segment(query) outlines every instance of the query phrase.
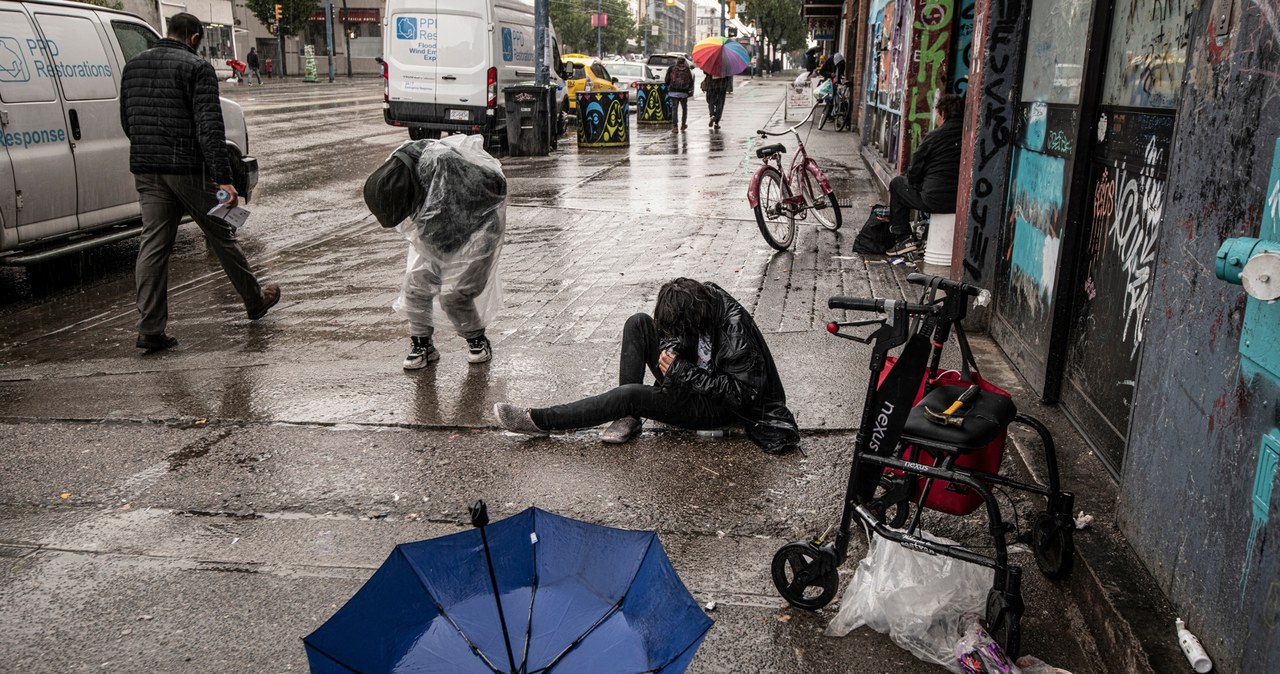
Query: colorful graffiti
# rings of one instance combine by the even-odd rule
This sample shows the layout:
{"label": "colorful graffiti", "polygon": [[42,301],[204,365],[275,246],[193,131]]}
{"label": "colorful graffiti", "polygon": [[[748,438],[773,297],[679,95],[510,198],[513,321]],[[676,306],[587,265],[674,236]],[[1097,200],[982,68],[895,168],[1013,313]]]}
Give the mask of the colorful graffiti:
{"label": "colorful graffiti", "polygon": [[968,82],[971,66],[972,43],[974,26],[975,0],[959,0],[959,6],[953,32],[953,42],[951,60],[951,73],[949,91],[956,94],[964,95],[968,88]]}
{"label": "colorful graffiti", "polygon": [[643,83],[636,89],[637,101],[637,122],[642,123],[654,123],[671,124],[671,101],[666,95],[668,85],[664,83]]}
{"label": "colorful graffiti", "polygon": [[908,85],[906,93],[906,122],[910,130],[905,140],[909,145],[903,156],[909,156],[918,145],[923,136],[933,129],[933,102],[935,94],[943,85],[950,43],[953,12],[953,0],[916,0],[914,7],[912,62],[908,66]]}
{"label": "colorful graffiti", "polygon": [[578,143],[580,147],[606,147],[625,146],[629,144],[628,105],[626,92],[582,92],[577,94],[577,105],[580,112],[578,128]]}
{"label": "colorful graffiti", "polygon": [[1018,151],[1016,172],[1014,177],[1012,219],[1014,224],[1009,256],[1011,264],[1010,284],[1012,289],[1021,297],[1033,318],[1048,317],[1052,302],[1061,242],[1060,220],[1062,213],[1066,161],[1061,158],[1023,149]]}
{"label": "colorful graffiti", "polygon": [[[976,115],[977,132],[970,158],[961,171],[970,166],[972,190],[966,219],[968,226],[963,263],[966,280],[981,284],[993,264],[996,248],[992,243],[996,239],[1004,207],[1005,191],[995,186],[1005,184],[1009,173],[1010,147],[1014,138],[1012,123],[1013,113],[1011,99],[1013,87],[1018,78],[1020,25],[1026,22],[1026,6],[1022,0],[994,0],[975,18],[976,52],[986,55],[975,63],[969,79],[981,95],[967,97]],[[989,20],[990,30],[984,27]]]}

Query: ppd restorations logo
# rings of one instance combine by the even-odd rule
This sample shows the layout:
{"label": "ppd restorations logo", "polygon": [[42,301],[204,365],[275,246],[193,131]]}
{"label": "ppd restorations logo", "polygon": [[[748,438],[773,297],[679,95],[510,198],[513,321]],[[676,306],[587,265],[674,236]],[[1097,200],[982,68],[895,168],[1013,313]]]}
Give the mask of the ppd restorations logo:
{"label": "ppd restorations logo", "polygon": [[418,35],[418,21],[416,17],[397,17],[396,24],[396,35],[397,39],[408,40],[416,39]]}

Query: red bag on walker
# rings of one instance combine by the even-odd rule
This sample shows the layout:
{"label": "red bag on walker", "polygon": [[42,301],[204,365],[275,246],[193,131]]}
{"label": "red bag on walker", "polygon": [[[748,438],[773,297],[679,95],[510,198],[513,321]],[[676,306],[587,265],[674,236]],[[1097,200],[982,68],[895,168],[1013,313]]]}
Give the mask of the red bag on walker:
{"label": "red bag on walker", "polygon": [[[953,515],[968,515],[984,504],[982,497],[967,486],[942,480],[934,480],[923,502],[925,508]],[[913,402],[918,403],[925,396],[926,384],[931,384],[930,389],[942,386],[966,386],[976,384],[981,390],[1007,398],[1011,395],[982,378],[975,370],[964,374],[955,370],[932,371],[922,382]],[[958,455],[954,467],[994,474],[998,474],[1004,451],[1007,433],[1003,430],[989,444],[980,449]],[[922,448],[905,445],[900,458],[926,466],[935,466],[934,457]],[[912,501],[918,504],[927,478],[914,476],[912,488]],[[896,362],[896,358],[889,356],[880,378],[881,382]],[[887,468],[885,472],[895,476],[902,475],[901,471]]]}

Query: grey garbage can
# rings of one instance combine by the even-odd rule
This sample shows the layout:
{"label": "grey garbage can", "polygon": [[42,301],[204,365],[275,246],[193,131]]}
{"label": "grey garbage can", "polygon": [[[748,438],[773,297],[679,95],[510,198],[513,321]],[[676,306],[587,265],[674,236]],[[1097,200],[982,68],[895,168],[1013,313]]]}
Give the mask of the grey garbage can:
{"label": "grey garbage can", "polygon": [[504,88],[506,115],[506,124],[509,152],[513,156],[544,156],[549,154],[554,137],[555,117],[554,87],[531,84],[518,84]]}

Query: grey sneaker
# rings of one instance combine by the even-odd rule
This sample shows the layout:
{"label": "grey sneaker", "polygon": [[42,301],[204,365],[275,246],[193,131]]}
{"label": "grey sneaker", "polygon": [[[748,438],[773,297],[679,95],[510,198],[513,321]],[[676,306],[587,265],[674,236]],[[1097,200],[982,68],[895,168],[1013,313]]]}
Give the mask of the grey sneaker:
{"label": "grey sneaker", "polygon": [[498,424],[508,431],[536,437],[547,437],[550,433],[538,427],[533,421],[527,408],[522,408],[506,403],[498,403],[494,405],[494,414]]}
{"label": "grey sneaker", "polygon": [[475,338],[467,340],[469,349],[467,358],[469,363],[476,364],[487,362],[492,359],[492,348],[490,343],[485,335],[481,335]]}
{"label": "grey sneaker", "polygon": [[425,367],[430,363],[439,360],[440,356],[430,337],[422,337],[412,336],[411,341],[411,349],[402,364],[404,370],[417,370]]}
{"label": "grey sneaker", "polygon": [[622,444],[631,440],[639,434],[642,428],[643,420],[633,416],[626,416],[611,423],[601,434],[601,441],[610,444]]}

